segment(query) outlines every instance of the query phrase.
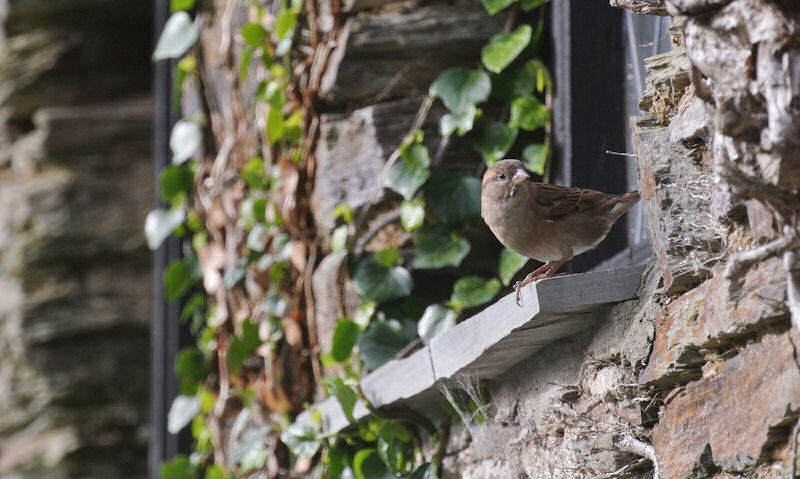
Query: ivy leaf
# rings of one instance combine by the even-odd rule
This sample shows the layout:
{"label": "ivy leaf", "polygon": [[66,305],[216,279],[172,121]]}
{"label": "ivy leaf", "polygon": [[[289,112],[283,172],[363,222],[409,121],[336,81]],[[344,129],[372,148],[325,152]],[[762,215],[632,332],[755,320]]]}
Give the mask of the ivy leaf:
{"label": "ivy leaf", "polygon": [[491,82],[488,74],[481,70],[470,70],[460,67],[444,70],[430,86],[429,94],[440,98],[451,112],[459,114],[465,112],[469,107],[486,100],[491,90]]}
{"label": "ivy leaf", "polygon": [[188,457],[181,455],[168,462],[162,463],[160,467],[160,479],[196,479],[197,473],[195,466],[191,464]]}
{"label": "ivy leaf", "polygon": [[377,431],[377,448],[378,454],[383,463],[393,471],[400,473],[407,472],[409,465],[413,466],[413,451],[414,447],[412,435],[404,425],[396,421],[385,421]]}
{"label": "ivy leaf", "polygon": [[507,7],[517,0],[482,0],[482,2],[489,14],[493,15]]}
{"label": "ivy leaf", "polygon": [[228,479],[224,472],[221,466],[217,465],[212,465],[206,469],[205,475],[205,479]]}
{"label": "ivy leaf", "polygon": [[283,8],[279,13],[275,21],[274,33],[280,41],[294,28],[297,20],[297,14],[291,10]]}
{"label": "ivy leaf", "polygon": [[193,187],[193,175],[190,169],[184,166],[171,165],[162,170],[159,176],[159,192],[162,199],[166,202],[174,205],[180,202]]}
{"label": "ivy leaf", "polygon": [[511,106],[511,110],[509,126],[519,128],[530,131],[545,126],[550,120],[550,113],[546,106],[536,98],[530,95],[525,95],[514,100]]}
{"label": "ivy leaf", "polygon": [[415,199],[405,200],[401,203],[400,209],[401,219],[401,223],[405,231],[412,231],[422,226],[425,216],[425,202],[424,198],[413,198]]}
{"label": "ivy leaf", "polygon": [[414,239],[417,248],[414,266],[418,269],[436,269],[448,266],[458,267],[470,250],[470,243],[455,232],[451,232],[442,225],[439,224],[425,227],[418,231]]}
{"label": "ivy leaf", "polygon": [[335,328],[332,343],[331,355],[334,360],[338,362],[343,362],[349,358],[361,330],[358,324],[349,319],[343,318],[338,321]]}
{"label": "ivy leaf", "polygon": [[425,463],[418,467],[412,474],[409,479],[439,479],[436,466],[431,463]]}
{"label": "ivy leaf", "polygon": [[388,248],[375,252],[375,258],[378,263],[379,264],[387,268],[390,268],[397,265],[401,263],[401,258],[399,250],[396,248]]}
{"label": "ivy leaf", "polygon": [[176,260],[169,264],[164,271],[163,276],[166,297],[169,302],[176,302],[188,291],[192,284],[191,272],[188,266],[181,260]]}
{"label": "ivy leaf", "polygon": [[355,455],[353,461],[353,470],[356,479],[395,479],[395,476],[382,461],[374,448],[359,450]]}
{"label": "ivy leaf", "polygon": [[242,328],[241,335],[237,335],[233,336],[228,345],[227,356],[228,367],[231,375],[236,375],[244,362],[249,357],[253,354],[255,350],[261,343],[258,333],[258,326],[247,320],[242,323]]}
{"label": "ivy leaf", "polygon": [[492,300],[500,290],[501,286],[500,282],[496,279],[486,279],[474,276],[460,278],[454,285],[450,301],[457,304],[462,308],[468,308],[478,306],[486,303]]}
{"label": "ivy leaf", "polygon": [[242,27],[241,32],[242,37],[245,43],[253,47],[259,47],[268,35],[268,32],[258,23],[248,23]]}
{"label": "ivy leaf", "polygon": [[521,96],[530,95],[537,86],[538,72],[537,64],[533,61],[528,61],[523,66],[505,70],[498,74],[492,75],[492,95],[510,103],[515,99]]}
{"label": "ivy leaf", "polygon": [[475,150],[479,152],[488,166],[489,166],[502,159],[513,144],[516,138],[518,131],[517,129],[498,122],[493,122],[485,128],[476,141],[475,146]]}
{"label": "ivy leaf", "polygon": [[173,401],[168,414],[167,429],[171,434],[178,434],[185,426],[189,424],[192,420],[201,410],[200,399],[195,396],[178,395]]}
{"label": "ivy leaf", "polygon": [[153,250],[157,249],[161,244],[176,228],[182,224],[185,218],[185,214],[182,209],[168,210],[159,208],[149,212],[145,221],[145,234],[149,248]]}
{"label": "ivy leaf", "polygon": [[308,422],[296,421],[287,427],[281,434],[281,440],[296,457],[310,458],[314,456],[320,447],[321,443],[317,437],[317,433],[314,425]]}
{"label": "ivy leaf", "polygon": [[526,169],[539,175],[543,175],[545,169],[548,151],[548,147],[547,144],[537,144],[528,145],[523,151],[522,156],[522,160],[526,168]]}
{"label": "ivy leaf", "polygon": [[198,29],[187,12],[183,11],[179,11],[172,14],[166,23],[157,43],[152,59],[155,61],[172,58],[180,57],[195,43],[198,37]]}
{"label": "ivy leaf", "polygon": [[409,295],[413,288],[413,281],[409,272],[401,266],[387,268],[370,259],[360,261],[356,268],[354,279],[356,290],[364,298],[381,303]]}
{"label": "ivy leaf", "polygon": [[268,185],[268,180],[264,168],[264,163],[262,157],[253,157],[246,163],[242,169],[241,176],[249,188],[254,189],[265,189]]}
{"label": "ivy leaf", "polygon": [[278,318],[283,317],[286,312],[287,307],[287,303],[282,294],[278,291],[270,290],[265,296],[261,304],[262,311],[269,316]]}
{"label": "ivy leaf", "polygon": [[505,247],[501,252],[499,261],[498,274],[503,284],[507,286],[513,278],[516,273],[527,263],[528,258],[521,255]]}
{"label": "ivy leaf", "polygon": [[427,307],[424,312],[417,325],[417,331],[424,344],[428,345],[432,339],[447,330],[451,328],[456,324],[457,314],[453,309],[440,304],[435,304]]}
{"label": "ivy leaf", "polygon": [[469,105],[463,112],[457,113],[446,113],[440,120],[440,134],[444,137],[449,137],[456,131],[460,137],[461,136],[472,130],[478,110],[474,105]]}
{"label": "ivy leaf", "polygon": [[399,351],[403,349],[410,339],[406,335],[401,323],[396,320],[385,320],[383,321],[372,321],[371,325],[365,332],[361,334],[357,341],[359,352],[366,366],[370,369],[375,369],[394,358]]}
{"label": "ivy leaf", "polygon": [[528,25],[523,24],[511,33],[503,33],[495,35],[491,38],[488,44],[484,46],[481,52],[481,58],[484,65],[489,71],[496,73],[500,72],[512,62],[525,48],[529,44],[532,34],[532,28]]}
{"label": "ivy leaf", "polygon": [[356,421],[353,415],[353,411],[357,400],[357,395],[351,387],[345,384],[341,378],[323,378],[323,382],[327,387],[332,395],[336,397],[345,415],[349,422],[355,423]]}
{"label": "ivy leaf", "polygon": [[195,0],[171,0],[170,3],[171,11],[176,12],[176,11],[187,10],[193,8],[195,4]]}
{"label": "ivy leaf", "polygon": [[388,187],[400,194],[407,200],[413,197],[417,190],[423,185],[430,175],[428,167],[430,163],[428,150],[423,144],[413,144],[404,150],[401,156],[392,166],[387,173],[384,182],[384,186]]}
{"label": "ivy leaf", "polygon": [[175,125],[172,130],[170,137],[170,147],[173,154],[172,160],[173,164],[180,165],[192,157],[200,148],[202,141],[202,130],[201,126],[198,122],[189,120],[180,120]]}
{"label": "ivy leaf", "polygon": [[282,114],[278,108],[270,107],[268,115],[266,128],[267,130],[267,137],[270,144],[274,144],[282,138],[284,133],[284,119]]}
{"label": "ivy leaf", "polygon": [[441,222],[449,223],[457,222],[467,219],[480,217],[480,205],[481,183],[477,178],[459,176],[445,170],[435,170],[425,186],[425,198]]}
{"label": "ivy leaf", "polygon": [[195,394],[199,383],[205,378],[205,359],[202,353],[196,347],[186,347],[179,352],[175,359],[174,370],[179,379],[180,388],[181,394],[190,395]]}
{"label": "ivy leaf", "polygon": [[269,237],[270,231],[263,223],[255,223],[248,235],[247,242],[247,247],[252,251],[258,252],[260,253],[264,251],[267,238]]}
{"label": "ivy leaf", "polygon": [[345,225],[340,225],[335,229],[331,235],[330,245],[332,253],[333,252],[343,251],[345,248],[348,235],[349,226]]}
{"label": "ivy leaf", "polygon": [[520,3],[524,11],[528,11],[539,7],[544,4],[550,0],[520,0]]}

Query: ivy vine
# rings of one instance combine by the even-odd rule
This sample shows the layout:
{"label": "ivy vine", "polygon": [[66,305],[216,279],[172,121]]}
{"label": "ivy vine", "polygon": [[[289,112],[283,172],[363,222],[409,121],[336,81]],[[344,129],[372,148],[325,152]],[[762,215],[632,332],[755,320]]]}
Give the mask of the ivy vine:
{"label": "ivy vine", "polygon": [[[183,301],[181,320],[190,324],[198,345],[181,351],[174,362],[181,389],[169,413],[168,430],[174,434],[190,425],[195,444],[192,456],[181,456],[161,465],[163,479],[241,477],[262,469],[279,448],[264,441],[264,435],[276,433],[293,458],[280,466],[298,468],[299,461],[315,460],[319,473],[331,478],[440,478],[444,445],[448,437],[447,421],[438,431],[419,418],[387,418],[378,413],[357,424],[352,414],[358,399],[366,401],[358,386],[361,375],[393,359],[415,341],[425,344],[457,323],[466,310],[490,303],[527,260],[506,248],[500,253],[496,277],[465,276],[454,281],[449,296],[432,303],[415,294],[414,271],[459,267],[472,249],[459,226],[480,216],[480,180],[443,170],[423,142],[423,133],[418,128],[405,137],[381,178],[383,186],[398,194],[398,222],[412,238],[410,245],[364,252],[360,222],[350,205],[340,204],[334,213],[338,223],[331,235],[328,253],[347,261],[354,287],[363,300],[352,318],[338,318],[329,352],[318,357],[323,367],[338,366],[339,376],[319,378],[327,394],[336,397],[353,427],[335,435],[321,435],[319,414],[308,421],[291,422],[283,399],[265,405],[253,392],[250,360],[262,347],[277,348],[281,340],[303,344],[302,331],[296,340],[286,322],[296,304],[292,290],[294,243],[304,240],[284,222],[274,197],[286,178],[274,158],[253,157],[235,170],[244,192],[238,204],[237,223],[244,233],[240,257],[220,275],[207,274],[208,264],[216,264],[205,217],[192,206],[195,186],[201,167],[206,119],[194,115],[176,122],[171,134],[172,163],[159,174],[159,193],[165,205],[150,212],[144,225],[149,247],[155,249],[170,235],[187,238],[184,258],[167,266],[163,277],[168,301]],[[481,0],[490,15],[509,10],[509,28],[493,36],[480,52],[481,66],[448,68],[430,85],[428,102],[438,98],[448,111],[440,119],[439,132],[444,150],[452,137],[474,136],[473,148],[489,166],[515,148],[530,171],[546,176],[548,166],[551,83],[549,72],[537,56],[545,18],[540,8],[537,24],[515,23],[518,9],[527,12],[541,7],[543,0]],[[280,2],[275,12],[253,3],[256,20],[244,25],[237,35],[242,47],[237,73],[244,82],[255,64],[265,72],[255,93],[265,127],[261,136],[271,155],[301,166],[305,160],[310,118],[293,81],[293,56],[304,40],[298,31],[306,18],[305,1]],[[191,50],[201,33],[187,11],[194,8],[194,0],[171,0],[173,13],[165,26],[153,54],[153,60],[179,58],[175,78],[178,93],[185,80],[197,74],[198,64]],[[265,284],[263,296],[254,312],[231,329],[218,313],[218,298],[206,292],[213,289],[234,290],[254,274]],[[233,427],[243,431],[229,449],[223,452],[219,412],[222,376],[228,377],[241,408]],[[253,427],[252,416],[277,413],[267,425]],[[436,448],[425,458],[420,435],[429,435]],[[452,407],[481,410],[475,400],[463,399]],[[486,106],[500,115],[485,115]]]}

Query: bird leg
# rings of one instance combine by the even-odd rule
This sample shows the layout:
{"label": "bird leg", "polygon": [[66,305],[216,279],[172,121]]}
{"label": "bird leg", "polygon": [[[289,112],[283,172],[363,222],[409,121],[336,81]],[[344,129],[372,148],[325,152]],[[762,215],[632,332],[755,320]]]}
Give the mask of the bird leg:
{"label": "bird leg", "polygon": [[564,254],[561,260],[553,261],[549,261],[527,275],[524,280],[516,283],[514,287],[516,294],[516,304],[521,307],[520,289],[525,286],[539,279],[550,278],[556,276],[557,270],[572,258],[572,254]]}

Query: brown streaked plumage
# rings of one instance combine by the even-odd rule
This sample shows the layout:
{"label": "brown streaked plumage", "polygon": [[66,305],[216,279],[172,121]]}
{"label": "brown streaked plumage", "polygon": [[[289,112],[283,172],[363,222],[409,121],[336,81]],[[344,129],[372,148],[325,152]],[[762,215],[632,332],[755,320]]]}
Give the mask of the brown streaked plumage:
{"label": "brown streaked plumage", "polygon": [[619,217],[640,199],[638,190],[616,196],[593,190],[533,182],[521,161],[515,160],[502,160],[491,166],[483,176],[481,200],[481,215],[488,226],[502,244],[517,253],[546,263],[515,285],[519,302],[519,288],[537,279],[554,276],[560,267],[575,256],[593,248],[603,240]]}

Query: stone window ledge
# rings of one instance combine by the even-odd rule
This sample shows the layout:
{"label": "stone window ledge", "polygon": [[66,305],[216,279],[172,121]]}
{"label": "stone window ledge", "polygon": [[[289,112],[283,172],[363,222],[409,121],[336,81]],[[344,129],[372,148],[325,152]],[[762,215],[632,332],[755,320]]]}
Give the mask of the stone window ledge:
{"label": "stone window ledge", "polygon": [[[590,327],[603,317],[604,306],[636,297],[646,264],[609,270],[591,272],[547,279],[523,288],[521,296],[522,307],[517,306],[514,293],[507,295],[482,311],[458,324],[406,358],[392,360],[361,379],[361,388],[364,395],[375,408],[407,407],[423,413],[439,406],[437,401],[431,401],[438,393],[437,386],[463,374],[483,380],[496,378],[518,363],[546,345]],[[329,397],[301,414],[298,421],[310,421],[314,409],[321,413],[323,433],[330,434],[338,432],[350,425],[335,397]],[[357,421],[371,414],[364,403],[359,399],[352,414]]]}

